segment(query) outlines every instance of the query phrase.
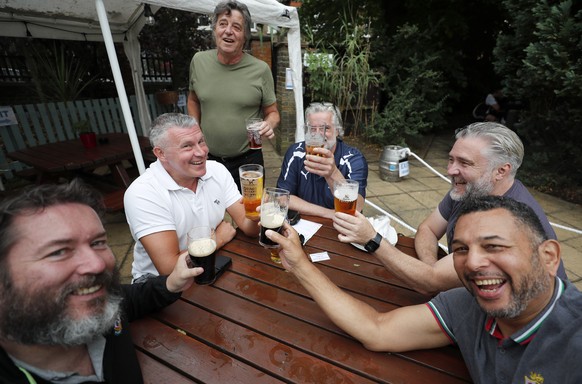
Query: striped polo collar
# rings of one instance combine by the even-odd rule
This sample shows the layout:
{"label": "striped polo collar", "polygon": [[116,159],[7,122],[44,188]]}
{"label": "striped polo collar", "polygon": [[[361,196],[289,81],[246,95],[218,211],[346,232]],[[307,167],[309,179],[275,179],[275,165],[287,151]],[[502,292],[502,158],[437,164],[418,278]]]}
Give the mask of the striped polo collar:
{"label": "striped polo collar", "polygon": [[[550,314],[554,308],[558,300],[564,292],[565,288],[563,281],[559,278],[555,276],[556,282],[554,292],[550,302],[538,316],[524,328],[510,337],[513,341],[521,345],[526,345],[531,341],[544,321]],[[488,317],[485,324],[485,330],[492,336],[502,340],[503,336],[497,326],[497,319],[492,317]]]}

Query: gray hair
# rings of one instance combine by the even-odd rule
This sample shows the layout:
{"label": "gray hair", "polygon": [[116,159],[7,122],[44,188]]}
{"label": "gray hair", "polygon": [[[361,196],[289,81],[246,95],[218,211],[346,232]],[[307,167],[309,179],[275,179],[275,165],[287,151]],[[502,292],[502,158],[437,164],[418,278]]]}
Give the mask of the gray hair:
{"label": "gray hair", "polygon": [[191,116],[179,113],[166,113],[159,116],[152,122],[152,126],[149,133],[149,137],[152,147],[157,147],[164,148],[167,143],[167,133],[170,128],[174,128],[189,129],[198,124],[197,120]]}
{"label": "gray hair", "polygon": [[338,136],[343,137],[343,125],[342,121],[341,114],[338,107],[334,104],[329,102],[313,102],[306,108],[305,113],[305,122],[309,121],[308,117],[312,114],[316,113],[327,112],[331,112],[332,116],[332,122],[335,128],[338,133]]}
{"label": "gray hair", "polygon": [[235,0],[231,0],[229,1],[225,1],[218,3],[214,10],[211,21],[211,26],[214,35],[215,28],[219,17],[224,14],[230,15],[234,9],[242,14],[244,21],[245,47],[248,47],[251,39],[251,27],[252,21],[251,17],[250,12],[245,4]]}
{"label": "gray hair", "polygon": [[509,163],[511,167],[510,175],[514,176],[522,163],[524,155],[524,146],[517,134],[508,128],[501,124],[492,122],[478,122],[469,125],[462,129],[458,130],[455,136],[457,140],[463,138],[481,138],[489,142],[487,150],[487,156],[489,160],[489,165],[493,168],[498,165]]}

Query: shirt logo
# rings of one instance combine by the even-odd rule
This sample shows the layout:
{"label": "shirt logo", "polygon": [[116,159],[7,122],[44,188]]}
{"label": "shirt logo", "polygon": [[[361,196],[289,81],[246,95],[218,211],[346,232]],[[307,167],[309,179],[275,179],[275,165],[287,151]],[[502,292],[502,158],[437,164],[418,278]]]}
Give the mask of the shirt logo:
{"label": "shirt logo", "polygon": [[543,384],[544,382],[544,378],[540,374],[533,372],[531,372],[529,376],[525,376],[524,381],[525,384]]}
{"label": "shirt logo", "polygon": [[215,203],[213,204],[220,205],[220,200],[216,199],[212,202]]}
{"label": "shirt logo", "polygon": [[119,315],[118,315],[114,323],[114,333],[116,337],[122,333],[122,325],[121,320]]}

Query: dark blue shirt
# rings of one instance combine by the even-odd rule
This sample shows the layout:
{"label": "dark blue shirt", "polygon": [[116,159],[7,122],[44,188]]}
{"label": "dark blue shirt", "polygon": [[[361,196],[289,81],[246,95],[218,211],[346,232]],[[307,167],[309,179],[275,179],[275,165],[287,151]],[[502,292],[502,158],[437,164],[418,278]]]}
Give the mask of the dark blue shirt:
{"label": "dark blue shirt", "polygon": [[[300,142],[291,145],[288,149],[284,157],[280,175],[277,182],[277,187],[289,190],[291,194],[311,203],[328,208],[334,209],[333,197],[333,193],[330,189],[324,177],[318,175],[312,174],[305,169],[304,162],[306,154],[305,149],[305,142]],[[345,178],[359,181],[359,194],[365,198],[366,192],[368,169],[367,161],[361,152],[357,149],[349,146],[338,138],[334,154],[335,164]]]}

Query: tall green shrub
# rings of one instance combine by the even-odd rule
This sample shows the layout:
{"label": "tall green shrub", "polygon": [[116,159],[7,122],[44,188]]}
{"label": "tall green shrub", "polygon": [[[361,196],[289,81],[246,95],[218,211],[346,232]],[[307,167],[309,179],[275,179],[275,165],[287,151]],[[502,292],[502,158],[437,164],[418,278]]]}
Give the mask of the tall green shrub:
{"label": "tall green shrub", "polygon": [[544,166],[553,168],[555,175],[567,175],[570,183],[582,184],[582,150],[580,146],[582,139],[582,61],[582,7],[580,2],[535,0],[505,0],[504,4],[507,8],[511,17],[508,21],[509,29],[499,37],[495,51],[495,69],[504,80],[504,84],[507,91],[528,102],[530,108],[522,114],[522,120],[518,127],[518,132],[529,144],[530,152],[542,151],[548,155],[539,158],[546,159]]}
{"label": "tall green shrub", "polygon": [[421,32],[417,26],[405,24],[389,41],[390,51],[395,53],[386,59],[386,72],[384,76],[384,88],[388,98],[387,104],[374,120],[374,124],[368,127],[367,136],[374,141],[383,144],[404,144],[407,138],[414,137],[427,132],[434,128],[445,124],[444,113],[444,102],[446,98],[446,83],[441,72],[434,69],[434,61],[439,60],[439,52],[430,47],[427,32]]}

